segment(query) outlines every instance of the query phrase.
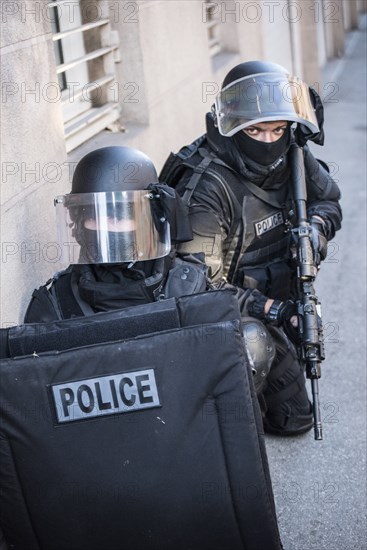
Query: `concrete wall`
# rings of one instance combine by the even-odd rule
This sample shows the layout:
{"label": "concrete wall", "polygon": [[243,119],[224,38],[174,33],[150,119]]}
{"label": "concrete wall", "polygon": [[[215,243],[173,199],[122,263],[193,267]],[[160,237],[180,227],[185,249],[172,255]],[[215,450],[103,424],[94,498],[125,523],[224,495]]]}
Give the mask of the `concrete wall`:
{"label": "concrete wall", "polygon": [[[205,131],[204,120],[226,73],[236,64],[249,59],[264,59],[280,63],[310,83],[320,82],[320,69],[327,59],[342,55],[344,46],[344,23],[349,29],[355,26],[356,12],[365,9],[365,2],[352,0],[327,2],[306,0],[290,2],[286,0],[220,1],[212,3],[219,19],[222,51],[212,58],[209,51],[205,8],[200,0],[148,0],[133,2],[122,0],[82,0],[99,3],[110,18],[112,29],[119,34],[119,61],[115,64],[117,97],[121,110],[120,126],[115,125],[114,132],[103,131],[67,155],[64,142],[61,106],[54,93],[57,80],[50,24],[45,0],[21,0],[14,2],[4,0],[1,4],[2,30],[1,55],[2,86],[1,231],[2,248],[1,267],[1,326],[20,322],[33,289],[46,280],[59,268],[57,248],[52,244],[56,237],[53,203],[54,196],[69,191],[71,168],[87,151],[114,143],[136,147],[149,154],[159,169],[169,152],[192,140]],[[331,14],[330,5],[335,7],[336,15]]]}
{"label": "concrete wall", "polygon": [[2,13],[1,64],[2,96],[1,101],[1,239],[2,248],[1,263],[1,303],[2,307],[1,326],[17,323],[21,319],[32,288],[49,277],[57,267],[57,251],[52,243],[55,239],[55,227],[53,207],[53,196],[67,186],[64,164],[67,160],[64,142],[60,106],[53,101],[53,83],[57,82],[49,23],[40,11],[32,13],[36,2],[29,1],[18,4],[4,3],[10,11]]}
{"label": "concrete wall", "polygon": [[351,2],[347,0],[343,0],[343,9],[344,27],[346,30],[350,30],[358,28],[358,6],[357,2]]}

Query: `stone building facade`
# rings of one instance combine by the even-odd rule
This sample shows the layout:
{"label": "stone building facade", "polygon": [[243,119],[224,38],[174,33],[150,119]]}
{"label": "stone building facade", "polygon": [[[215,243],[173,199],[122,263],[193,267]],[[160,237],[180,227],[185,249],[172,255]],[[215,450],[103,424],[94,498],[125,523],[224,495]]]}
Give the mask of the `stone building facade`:
{"label": "stone building facade", "polygon": [[1,283],[1,327],[21,322],[32,290],[62,267],[57,244],[53,200],[55,196],[69,191],[73,167],[85,153],[97,147],[113,144],[137,147],[149,155],[159,169],[170,151],[178,148],[204,132],[204,119],[228,70],[239,62],[252,59],[270,60],[281,64],[317,88],[326,101],[335,93],[332,82],[322,82],[322,69],[329,60],[343,55],[346,32],[357,27],[359,14],[367,9],[366,0],[221,0],[215,1],[193,0],[1,0]]}

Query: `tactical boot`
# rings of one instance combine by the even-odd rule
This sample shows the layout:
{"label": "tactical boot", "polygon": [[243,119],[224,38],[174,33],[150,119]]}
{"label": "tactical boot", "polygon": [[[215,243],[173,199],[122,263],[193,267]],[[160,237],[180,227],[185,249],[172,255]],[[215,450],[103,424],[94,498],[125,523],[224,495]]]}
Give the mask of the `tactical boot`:
{"label": "tactical boot", "polygon": [[284,403],[282,407],[278,411],[274,410],[267,412],[263,419],[263,424],[265,433],[283,436],[294,436],[303,434],[312,429],[313,425],[313,416],[311,403],[309,401],[307,412],[302,413],[301,411],[293,410],[291,404],[292,400],[288,403]]}

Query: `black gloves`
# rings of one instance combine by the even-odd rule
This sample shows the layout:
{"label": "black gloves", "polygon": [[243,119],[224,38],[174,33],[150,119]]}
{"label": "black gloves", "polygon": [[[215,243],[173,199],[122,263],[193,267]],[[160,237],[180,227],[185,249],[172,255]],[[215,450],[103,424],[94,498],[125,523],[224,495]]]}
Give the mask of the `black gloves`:
{"label": "black gloves", "polygon": [[311,219],[311,242],[314,254],[314,260],[316,267],[326,258],[327,254],[327,246],[328,242],[324,230],[324,223],[320,217],[314,215]]}
{"label": "black gloves", "polygon": [[274,300],[270,308],[268,313],[265,315],[265,319],[271,322],[277,326],[281,325],[284,331],[288,337],[294,344],[299,345],[299,336],[297,327],[294,327],[291,322],[291,318],[297,315],[297,305],[291,300],[282,301]]}
{"label": "black gloves", "polygon": [[282,301],[274,300],[268,312],[265,316],[266,320],[273,322],[276,325],[281,325],[290,320],[292,316],[297,315],[297,307],[295,303],[291,300]]}
{"label": "black gloves", "polygon": [[281,326],[288,337],[295,345],[298,345],[300,341],[298,332],[298,328],[293,326],[291,322],[291,318],[297,315],[297,305],[291,300],[280,301],[274,300],[267,314],[264,313],[264,308],[268,298],[259,293],[256,296],[256,300],[253,300],[248,306],[248,314],[263,321],[267,321],[276,326]]}
{"label": "black gloves", "polygon": [[[314,259],[314,263],[317,268],[323,260],[327,257],[328,247],[328,241],[326,235],[327,226],[323,219],[317,215],[311,216],[310,224],[311,230],[310,234],[310,238]],[[293,245],[297,247],[298,241],[298,236],[297,232],[293,232]]]}

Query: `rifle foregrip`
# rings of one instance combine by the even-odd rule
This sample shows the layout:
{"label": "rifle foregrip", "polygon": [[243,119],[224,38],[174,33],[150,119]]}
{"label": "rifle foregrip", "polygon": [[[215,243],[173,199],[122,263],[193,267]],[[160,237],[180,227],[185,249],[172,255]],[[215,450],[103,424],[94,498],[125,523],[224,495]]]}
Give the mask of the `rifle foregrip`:
{"label": "rifle foregrip", "polygon": [[299,234],[299,242],[298,263],[300,272],[300,276],[302,280],[307,280],[314,279],[314,257],[312,247],[310,241],[308,223],[307,226],[300,227]]}

